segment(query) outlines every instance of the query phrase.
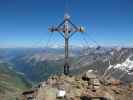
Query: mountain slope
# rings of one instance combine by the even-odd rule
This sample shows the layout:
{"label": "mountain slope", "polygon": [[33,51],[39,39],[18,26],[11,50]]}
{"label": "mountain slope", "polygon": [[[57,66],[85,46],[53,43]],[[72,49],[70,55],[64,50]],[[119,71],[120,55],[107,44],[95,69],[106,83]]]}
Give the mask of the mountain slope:
{"label": "mountain slope", "polygon": [[12,70],[9,64],[7,63],[0,63],[0,98],[2,98],[2,100],[15,100],[15,99],[22,91],[27,89],[31,87],[30,83],[29,83],[24,79],[22,75],[19,74]]}
{"label": "mountain slope", "polygon": [[92,69],[98,71],[99,74],[102,75],[106,72],[108,68],[112,67],[111,72],[110,70],[106,73],[109,73],[116,78],[124,80],[127,82],[132,82],[133,80],[133,73],[132,75],[133,67],[133,48],[99,48],[101,49],[93,48],[89,48],[84,52],[83,52],[81,56],[78,57],[76,62],[75,64],[75,60],[74,58],[74,62],[71,68],[74,71],[72,72],[80,73],[85,71],[86,70]]}

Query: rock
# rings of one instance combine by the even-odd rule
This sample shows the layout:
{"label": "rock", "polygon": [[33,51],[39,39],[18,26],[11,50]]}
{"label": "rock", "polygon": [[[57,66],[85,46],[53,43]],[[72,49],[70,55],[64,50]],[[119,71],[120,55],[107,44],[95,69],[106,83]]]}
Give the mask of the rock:
{"label": "rock", "polygon": [[[127,89],[127,87],[123,85],[104,85],[100,84],[99,80],[96,76],[94,79],[94,77],[88,81],[86,81],[82,80],[82,76],[71,76],[71,77],[63,75],[59,75],[61,76],[51,76],[48,80],[45,85],[39,88],[38,87],[37,100],[59,100],[61,96],[62,100],[84,100],[83,98],[81,99],[81,97],[89,97],[89,99],[88,100],[91,98],[99,97],[104,98],[104,97],[108,99],[106,100],[132,100],[133,96],[133,91],[132,93],[133,88],[133,84],[130,84]],[[94,100],[100,100],[99,98],[97,99],[91,99]],[[60,94],[62,95],[57,95]],[[90,81],[90,85],[89,83]],[[63,96],[62,94],[63,92]],[[94,90],[96,91],[93,91]]]}
{"label": "rock", "polygon": [[93,81],[93,85],[95,89],[96,89],[100,88],[100,84],[101,85],[98,79],[94,79]]}
{"label": "rock", "polygon": [[131,91],[133,91],[133,83],[130,83],[128,86],[128,90]]}
{"label": "rock", "polygon": [[94,72],[93,70],[89,70],[83,74],[82,79],[85,81],[90,81],[90,79],[96,79],[97,77]]}
{"label": "rock", "polygon": [[68,97],[71,98],[80,97],[83,91],[83,89],[72,88],[68,94],[67,92],[67,99]]}
{"label": "rock", "polygon": [[107,92],[105,92],[104,97],[108,99],[106,100],[116,100],[113,95],[114,94],[111,94]]}
{"label": "rock", "polygon": [[43,88],[38,91],[37,100],[56,100],[56,96],[57,90],[56,88],[48,87],[44,88]]}

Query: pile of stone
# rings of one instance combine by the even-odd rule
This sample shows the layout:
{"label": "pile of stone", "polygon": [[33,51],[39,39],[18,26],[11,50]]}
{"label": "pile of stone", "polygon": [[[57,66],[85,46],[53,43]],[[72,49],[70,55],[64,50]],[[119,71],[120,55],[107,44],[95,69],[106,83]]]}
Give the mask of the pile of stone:
{"label": "pile of stone", "polygon": [[68,76],[62,75],[56,76],[58,75],[51,76],[48,80],[41,83],[38,89],[36,97],[36,100],[133,100],[133,91],[132,93],[133,88],[133,84],[131,84],[127,87],[120,84],[114,85],[107,85],[101,84],[98,77],[95,73],[94,71],[90,70],[78,76]]}

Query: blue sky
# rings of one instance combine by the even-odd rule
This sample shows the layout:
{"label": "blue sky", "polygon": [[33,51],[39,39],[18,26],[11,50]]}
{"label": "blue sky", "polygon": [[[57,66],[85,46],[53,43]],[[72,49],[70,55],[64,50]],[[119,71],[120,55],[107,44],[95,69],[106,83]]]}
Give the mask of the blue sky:
{"label": "blue sky", "polygon": [[[67,12],[71,15],[71,19],[74,23],[78,25],[82,25],[85,27],[86,31],[90,36],[91,37],[85,37],[87,41],[88,41],[90,45],[94,45],[96,44],[90,40],[93,39],[97,41],[99,45],[114,46],[133,46],[133,0],[0,0],[0,47],[32,47],[45,46],[49,36],[52,33],[48,32],[48,27],[52,25],[56,25],[62,21],[65,12],[66,4],[67,6]],[[59,34],[55,33],[54,33],[52,37],[49,45],[55,44],[58,45],[63,45],[63,39]],[[72,45],[78,45],[85,44],[81,36],[78,32],[70,41],[71,46]]]}

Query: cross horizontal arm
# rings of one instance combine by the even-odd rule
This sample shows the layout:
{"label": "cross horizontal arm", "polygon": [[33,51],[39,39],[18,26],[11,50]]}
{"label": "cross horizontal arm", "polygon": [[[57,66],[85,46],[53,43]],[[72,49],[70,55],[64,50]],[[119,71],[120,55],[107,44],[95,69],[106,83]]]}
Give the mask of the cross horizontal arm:
{"label": "cross horizontal arm", "polygon": [[77,30],[79,30],[79,28],[75,25],[68,19],[68,22]]}
{"label": "cross horizontal arm", "polygon": [[60,35],[64,38],[65,37],[61,30],[62,29],[56,28],[49,28],[49,31],[52,32],[59,32]]}
{"label": "cross horizontal arm", "polygon": [[64,20],[56,27],[59,28],[65,23],[65,20]]}

